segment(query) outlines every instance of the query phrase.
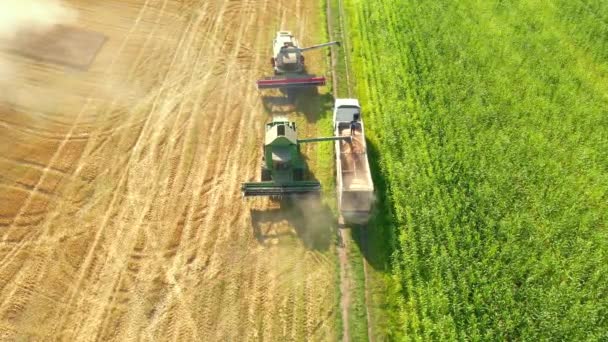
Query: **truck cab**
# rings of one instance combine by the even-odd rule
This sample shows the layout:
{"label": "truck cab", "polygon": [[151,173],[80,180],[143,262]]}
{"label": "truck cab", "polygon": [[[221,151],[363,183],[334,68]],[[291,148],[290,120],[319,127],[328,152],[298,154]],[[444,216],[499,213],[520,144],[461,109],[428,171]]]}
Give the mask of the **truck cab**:
{"label": "truck cab", "polygon": [[353,121],[358,122],[361,118],[361,108],[358,99],[336,99],[335,101],[333,115],[334,128],[336,128],[338,122],[349,122]]}

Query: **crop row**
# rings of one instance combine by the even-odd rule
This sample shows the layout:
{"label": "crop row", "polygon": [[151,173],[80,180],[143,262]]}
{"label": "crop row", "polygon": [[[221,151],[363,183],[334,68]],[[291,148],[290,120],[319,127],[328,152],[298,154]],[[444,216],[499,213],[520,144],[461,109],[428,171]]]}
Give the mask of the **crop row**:
{"label": "crop row", "polygon": [[365,106],[365,119],[379,155],[380,174],[386,182],[386,200],[389,205],[382,213],[393,219],[385,246],[394,248],[390,271],[395,290],[390,294],[395,338],[489,340],[502,339],[548,339],[571,340],[608,338],[607,257],[608,185],[608,49],[608,4],[597,1],[433,1],[411,2],[395,0],[362,1],[348,0],[348,9],[357,91]]}

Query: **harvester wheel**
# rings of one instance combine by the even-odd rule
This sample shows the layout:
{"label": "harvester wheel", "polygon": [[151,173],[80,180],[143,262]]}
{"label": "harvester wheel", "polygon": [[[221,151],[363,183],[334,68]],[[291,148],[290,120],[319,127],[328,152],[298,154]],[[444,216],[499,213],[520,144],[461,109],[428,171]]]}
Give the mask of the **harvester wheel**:
{"label": "harvester wheel", "polygon": [[298,169],[294,169],[293,173],[293,177],[295,181],[302,181],[304,177],[304,170],[299,168]]}
{"label": "harvester wheel", "polygon": [[261,181],[271,181],[271,171],[268,169],[264,167],[263,167],[261,171]]}

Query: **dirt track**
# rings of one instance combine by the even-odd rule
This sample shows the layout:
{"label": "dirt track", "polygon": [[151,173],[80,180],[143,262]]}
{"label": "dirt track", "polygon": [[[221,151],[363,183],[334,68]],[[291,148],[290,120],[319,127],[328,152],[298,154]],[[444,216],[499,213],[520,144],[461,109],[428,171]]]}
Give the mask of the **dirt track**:
{"label": "dirt track", "polygon": [[[108,39],[88,72],[81,72],[0,52],[16,68],[14,84],[1,83],[0,117],[0,339],[23,338],[77,340],[141,339],[148,340],[335,340],[336,268],[328,234],[295,209],[289,212],[273,209],[268,201],[255,199],[251,205],[240,198],[240,182],[258,177],[263,124],[268,119],[253,81],[269,71],[270,41],[275,29],[291,28],[305,44],[314,42],[310,29],[319,23],[320,9],[315,1],[193,0],[173,1],[73,0],[68,3],[79,11],[78,26],[106,34]],[[321,61],[321,57],[307,57],[308,64]]]}

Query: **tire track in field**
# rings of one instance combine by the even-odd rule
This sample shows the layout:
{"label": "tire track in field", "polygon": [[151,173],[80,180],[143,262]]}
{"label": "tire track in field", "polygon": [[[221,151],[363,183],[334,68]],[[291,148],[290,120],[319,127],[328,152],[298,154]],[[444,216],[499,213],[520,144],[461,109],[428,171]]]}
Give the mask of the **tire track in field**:
{"label": "tire track in field", "polygon": [[[207,318],[212,315],[210,310],[217,304],[207,303],[204,307],[206,312],[203,313],[204,317],[207,317],[206,321],[207,321],[208,330],[211,330],[215,323],[214,321]],[[213,298],[215,287],[205,286],[203,290],[202,298]],[[247,165],[251,167],[245,168],[248,170],[252,170],[251,166],[255,165],[254,170],[257,168],[257,156],[251,156],[251,154]],[[247,322],[241,322],[236,325],[240,328],[233,330],[238,332],[238,335],[242,336],[244,331],[247,326]],[[255,46],[258,46],[263,34],[263,30],[258,30],[256,37],[253,41]],[[264,13],[268,5],[268,1],[265,1],[262,6],[258,6],[258,10],[262,13]],[[257,67],[260,63],[260,59],[262,55],[258,53],[253,64]],[[257,269],[259,265],[257,262],[245,267],[252,267]],[[246,100],[247,104],[244,106],[244,112],[248,110],[250,100]],[[211,277],[215,278],[216,271],[210,271],[206,274],[212,273]],[[263,18],[259,16],[257,24],[260,25],[260,19],[263,24]],[[238,230],[243,234],[249,234],[249,230],[244,231]],[[253,78],[250,76],[247,80],[253,84]],[[245,215],[241,215],[241,221],[245,220]],[[254,274],[258,279],[260,274],[259,272],[258,272]],[[246,173],[245,178],[248,179],[250,172]],[[247,133],[257,135],[257,132],[249,132]],[[207,217],[212,217],[211,215],[207,214]],[[248,97],[250,97],[250,92],[248,92]],[[220,313],[215,313],[216,317]],[[244,126],[241,125],[239,129],[240,129]],[[236,239],[240,240],[240,236]],[[240,309],[239,313],[243,312]],[[237,225],[242,227],[244,225]],[[208,258],[204,261],[207,262]]]}
{"label": "tire track in field", "polygon": [[[199,179],[204,180],[204,177],[199,177]],[[175,260],[178,258],[174,257],[174,261]],[[220,31],[218,30],[216,30],[216,33]],[[183,236],[184,234],[182,233],[181,235]],[[197,191],[194,192],[197,193]],[[201,93],[202,95],[202,92]],[[217,119],[217,116],[216,117]]]}
{"label": "tire track in field", "polygon": [[[150,207],[156,198],[154,195],[153,198],[149,199],[144,206],[145,209],[142,211],[143,215],[137,220],[136,227],[141,227],[144,218],[151,209]],[[182,37],[180,45],[184,42],[186,38],[190,36],[188,33],[189,29],[187,28],[185,32],[180,35]],[[146,155],[150,155],[150,158],[153,159],[155,158],[155,151],[153,150]],[[188,51],[186,48],[186,53],[179,55],[186,55]],[[139,231],[136,231],[135,235],[139,234]],[[153,139],[153,141],[157,141],[159,139]],[[159,189],[155,190],[158,194]],[[155,146],[161,144],[152,144]],[[189,27],[191,26],[191,22],[188,26]],[[160,134],[154,134],[157,136]],[[158,178],[161,175],[157,175]],[[118,283],[121,280],[117,280]],[[173,70],[174,68],[169,69]],[[158,130],[155,132],[158,133]]]}
{"label": "tire track in field", "polygon": [[[155,195],[148,200],[144,206],[143,214],[139,218],[134,226],[137,227],[136,232],[130,236],[137,238],[142,233],[146,234],[142,229],[144,226],[144,219],[151,208],[151,205],[157,200],[159,196]],[[108,313],[103,320],[102,327],[99,333],[98,337],[102,337],[106,327],[109,322],[110,315]],[[182,36],[184,41],[188,39],[192,42],[194,33],[190,33],[189,28]],[[167,148],[164,152],[161,158],[166,161],[170,156],[169,152],[171,148]],[[181,113],[181,109],[176,115],[176,119],[171,127],[174,128],[178,121]],[[196,69],[200,60],[201,53],[202,49],[200,49],[194,67]],[[197,25],[191,25],[196,17],[192,17],[188,27],[195,26]],[[107,308],[111,308],[115,301],[111,301],[106,306]],[[188,45],[188,47],[185,51],[184,56],[188,54],[191,45]],[[119,277],[116,281],[117,284],[121,282],[123,278]],[[190,84],[193,83],[194,78],[192,75],[190,79]],[[156,191],[157,195],[161,190],[160,186]],[[160,181],[160,173],[157,177],[157,182]],[[116,299],[116,297],[112,294],[110,298]],[[93,322],[98,321],[93,318]],[[133,245],[131,249],[136,248]],[[200,16],[195,19],[199,20]],[[134,244],[138,244],[136,240]],[[109,310],[105,311],[109,313]]]}
{"label": "tire track in field", "polygon": [[[34,197],[34,194],[46,179],[52,166],[60,156],[63,149],[69,140],[69,138],[73,133],[84,110],[81,110],[77,115],[72,126],[66,136],[52,156],[42,172],[38,180],[33,187],[31,191],[28,191],[28,196],[15,215],[10,224],[7,228],[1,242],[5,244],[12,230],[18,226],[18,222],[22,217],[31,204]],[[22,236],[22,242],[19,243],[0,260],[0,265],[8,265],[16,258],[19,253],[28,243],[34,241],[43,234],[32,229]],[[13,300],[12,296],[8,296],[0,305],[0,313],[5,312],[6,306],[10,304],[10,301]],[[21,281],[22,277],[28,274],[24,272],[28,268],[22,267],[18,272],[17,280],[15,280],[16,285]],[[27,299],[31,294],[31,292],[26,294]],[[14,290],[10,295],[14,295]]]}
{"label": "tire track in field", "polygon": [[[168,1],[164,0],[160,12],[156,15],[155,25],[147,34],[142,46],[139,50],[127,73],[126,81],[129,82],[135,78],[137,70],[143,63],[144,54],[153,38],[161,19],[164,14],[164,10]],[[106,72],[109,78],[111,76],[114,66],[126,47],[129,40],[134,34],[136,29],[144,17],[145,11],[151,9],[150,0],[146,0],[142,6],[134,23],[128,31],[119,48],[116,55],[112,60]],[[132,122],[123,124],[116,126],[116,121],[109,121],[107,127],[99,129],[95,133],[91,134],[93,139],[91,140],[98,140],[99,136],[108,134],[110,136],[118,130],[123,128],[134,127],[140,124],[142,128],[149,119],[149,115],[143,119],[133,116]],[[101,139],[101,143],[98,142],[97,145],[87,145],[87,149],[83,150],[84,159],[90,158],[94,152],[100,150],[109,141],[106,139]],[[114,114],[114,112],[119,111],[116,95],[108,106],[109,116],[120,117],[120,114]],[[81,162],[76,165],[75,174],[81,172],[86,163]],[[103,119],[103,115],[94,122],[97,123]],[[141,103],[148,103],[148,101],[141,101]]]}
{"label": "tire track in field", "polygon": [[[236,47],[240,46],[240,41],[242,38],[242,30],[241,32],[239,40],[238,38],[237,40]],[[209,219],[210,218],[214,217],[213,213],[209,213],[206,215]],[[228,74],[225,78],[225,82],[229,82],[230,81],[229,77],[231,76],[229,75]],[[220,109],[219,111],[218,109],[218,114],[219,114],[225,110]],[[238,51],[236,51],[234,55],[238,55]],[[201,179],[205,179],[207,177],[200,177]],[[238,132],[237,135],[237,136],[241,136]],[[197,206],[192,206],[192,208],[195,208]],[[208,171],[206,168],[205,173]],[[226,101],[222,101],[225,103],[226,103]],[[217,170],[214,172],[217,173]],[[239,145],[238,143],[235,145]],[[218,165],[218,167],[220,166],[222,165]],[[242,127],[242,126],[243,125],[239,126]],[[206,306],[209,307],[211,306]]]}
{"label": "tire track in field", "polygon": [[[21,243],[15,247],[6,255],[0,261],[0,273],[5,265],[10,264],[17,255],[26,245],[34,240],[42,234],[37,235],[33,238],[29,238],[29,235],[35,234],[32,232],[21,238]],[[41,181],[44,175],[54,170],[53,164],[54,160],[58,157],[63,145],[61,145],[48,163],[44,166],[43,173],[40,178]],[[136,20],[118,52],[117,56],[120,55],[129,36],[139,21],[149,1],[147,0],[141,10],[137,19]],[[24,215],[25,208],[30,204],[26,201],[14,219],[12,220],[11,225],[7,231],[7,235],[9,229],[14,225],[18,217]],[[90,102],[87,100],[84,107],[80,111],[71,128],[72,131],[76,126],[79,119],[84,112],[87,106]],[[115,58],[109,68],[111,68],[116,60]],[[36,186],[38,186],[43,182],[39,181]],[[3,242],[6,238],[6,234],[3,238]],[[69,132],[66,138],[69,138]],[[30,197],[27,201],[31,201]],[[43,228],[43,232],[47,231]]]}
{"label": "tire track in field", "polygon": [[[214,117],[220,117],[225,112],[229,102],[227,97],[230,95],[230,91],[224,91],[224,97],[222,101],[219,101],[224,105],[219,107]],[[240,44],[244,32],[250,25],[246,25],[241,27],[237,37],[235,46],[238,48]],[[224,84],[223,89],[232,89],[228,87],[231,75],[234,70],[228,69],[225,77],[224,78]],[[198,203],[203,197],[197,197],[194,202],[197,204],[191,206],[188,217],[192,217],[194,210],[198,207]],[[170,274],[175,274],[177,263],[174,263],[172,269],[168,270]],[[214,174],[219,174],[218,169],[223,165],[219,163],[216,163],[216,169],[214,170]],[[212,198],[211,201],[216,202],[214,199],[216,194],[218,193],[217,190],[212,190],[211,194]],[[193,227],[193,223],[186,226],[187,231],[184,235],[191,235],[187,232]],[[224,132],[223,125],[228,122],[224,119],[222,121],[222,125],[219,130]],[[227,136],[223,134],[219,146],[225,146],[221,141]],[[206,175],[209,170],[206,166],[202,173]],[[213,217],[213,213],[206,213],[206,217]],[[233,60],[237,55],[239,50],[235,50]],[[211,207],[211,211],[214,211],[218,206],[218,205]],[[241,19],[245,13],[241,13],[238,19]],[[198,234],[196,234],[195,242],[198,240]],[[206,179],[206,176],[204,177],[200,177],[200,179]],[[216,185],[215,189],[219,189],[220,187]],[[203,227],[208,226],[208,224],[203,224]],[[211,147],[207,151],[212,152]],[[203,237],[203,239],[210,234],[208,234]],[[220,155],[223,153],[215,153]],[[178,290],[181,287],[177,286]],[[204,240],[202,244],[204,247]],[[246,5],[240,5],[244,7]],[[234,65],[234,62],[230,63]],[[217,131],[216,129],[211,131]],[[192,222],[190,219],[188,222]]]}
{"label": "tire track in field", "polygon": [[19,220],[25,213],[31,204],[33,198],[33,194],[37,191],[40,186],[46,179],[50,169],[52,168],[52,166],[61,155],[61,152],[65,146],[69,141],[72,135],[78,124],[78,122],[84,110],[80,110],[78,114],[74,120],[74,122],[65,137],[61,142],[55,153],[51,157],[49,161],[47,166],[43,169],[41,174],[38,180],[31,191],[29,192],[28,196],[24,202],[20,207],[15,216],[12,220],[3,237],[1,242],[5,242],[10,234],[11,229],[13,229]]}
{"label": "tire track in field", "polygon": [[[151,96],[145,94],[129,112],[130,118],[122,121],[119,97],[109,105],[93,101],[83,115],[92,129],[81,157],[70,173],[73,178],[85,177],[90,183],[77,186],[72,179],[62,193],[84,196],[83,206],[91,213],[80,212],[68,222],[86,223],[81,238],[72,239],[70,230],[60,226],[70,210],[66,202],[48,216],[43,225],[46,245],[66,233],[66,244],[82,245],[82,253],[74,257],[61,251],[57,254],[76,263],[62,282],[68,290],[57,298],[63,303],[49,313],[61,314],[60,320],[42,336],[58,336],[65,339],[158,339],[190,340],[238,339],[258,328],[259,337],[274,338],[294,332],[296,338],[307,336],[318,337],[315,326],[326,318],[326,310],[318,310],[327,300],[309,300],[317,293],[318,274],[308,276],[318,262],[303,251],[300,246],[271,248],[261,246],[252,238],[248,207],[238,194],[240,182],[259,172],[259,143],[263,135],[258,124],[261,118],[258,94],[253,89],[253,80],[268,70],[261,66],[267,54],[249,52],[267,48],[268,30],[260,29],[279,19],[265,12],[271,3],[267,0],[263,3],[230,1],[178,2],[170,0],[159,26],[167,29],[153,36],[134,32],[141,40],[154,41],[131,51],[136,60],[129,65],[128,79],[138,76],[151,66],[163,81]],[[273,4],[291,21],[308,10],[305,2]],[[155,64],[164,51],[164,44],[178,44],[178,39],[183,45],[170,65]],[[298,312],[282,314],[285,324],[273,322],[282,304],[290,310],[297,304]],[[160,12],[162,2],[150,2],[150,13],[141,22],[148,22]],[[181,5],[179,14],[192,9],[210,12],[182,19],[175,10]],[[29,283],[36,271],[32,260],[21,284]],[[64,270],[58,265],[45,272],[57,279]],[[51,303],[51,299],[36,291],[35,298]],[[102,170],[93,166],[101,161],[108,164]],[[195,23],[188,31],[180,31],[188,22]],[[180,21],[172,26],[166,26],[166,21]],[[92,115],[95,111],[106,112],[98,117]]]}
{"label": "tire track in field", "polygon": [[[107,225],[112,211],[120,193],[118,190],[122,188],[129,169],[128,167],[141,140],[144,131],[150,119],[150,111],[144,124],[138,133],[130,153],[127,158],[127,165],[121,169],[123,170],[119,177],[118,185],[114,194],[106,211],[106,214],[102,220],[100,227],[97,231],[94,239],[81,267],[81,271],[74,289],[67,302],[66,308],[70,308],[75,296],[78,292],[83,281],[86,273],[93,260],[94,255],[93,254]],[[61,324],[59,324],[60,330],[62,330],[65,323],[66,315],[67,311],[65,311],[60,320]],[[164,0],[161,12],[157,17],[157,24],[158,24],[168,0]],[[157,93],[157,99],[164,88],[166,77],[161,84]],[[151,30],[147,36],[146,41],[149,41],[152,37],[155,31]],[[144,52],[141,50],[136,60],[137,62]],[[170,65],[172,65],[175,60],[175,54]],[[152,108],[154,108],[156,102],[153,102]],[[143,48],[145,48],[145,43]]]}

